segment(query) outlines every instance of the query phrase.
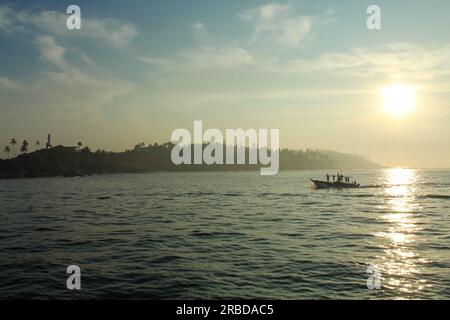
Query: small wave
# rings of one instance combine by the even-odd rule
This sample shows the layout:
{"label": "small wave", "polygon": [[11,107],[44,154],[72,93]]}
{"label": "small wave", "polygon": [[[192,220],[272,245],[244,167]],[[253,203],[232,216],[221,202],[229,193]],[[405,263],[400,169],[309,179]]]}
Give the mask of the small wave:
{"label": "small wave", "polygon": [[37,227],[39,228],[35,228],[34,230],[40,232],[44,232],[54,231],[58,230],[55,228],[41,227]]}
{"label": "small wave", "polygon": [[273,218],[269,219],[265,220],[265,221],[272,222],[278,222],[284,220],[281,218]]}
{"label": "small wave", "polygon": [[257,196],[261,197],[274,196],[289,197],[304,196],[304,194],[296,193],[280,193],[267,192],[263,193],[258,193]]}
{"label": "small wave", "polygon": [[94,211],[86,210],[82,209],[78,209],[73,211],[75,213],[94,213]]}
{"label": "small wave", "polygon": [[213,237],[214,235],[214,233],[206,232],[196,231],[192,231],[190,235],[192,236],[201,237]]}
{"label": "small wave", "polygon": [[343,195],[343,197],[350,198],[354,198],[352,197],[359,198],[364,198],[375,197],[375,195],[371,194],[354,194],[352,195]]}
{"label": "small wave", "polygon": [[74,199],[73,198],[72,196],[62,196],[60,197],[59,198],[59,199],[64,200]]}
{"label": "small wave", "polygon": [[360,186],[360,190],[362,187],[363,189],[372,188],[382,188],[386,186],[380,185],[367,185],[365,186]]}
{"label": "small wave", "polygon": [[418,196],[418,198],[435,199],[443,199],[450,200],[450,195],[431,194],[426,194],[428,195],[424,195]]}
{"label": "small wave", "polygon": [[97,197],[98,200],[102,200],[111,199],[111,197],[109,196],[100,196],[102,197]]}
{"label": "small wave", "polygon": [[303,194],[291,193],[284,193],[280,194],[280,196],[287,197],[303,196],[304,196]]}
{"label": "small wave", "polygon": [[268,192],[264,192],[262,193],[258,193],[257,196],[264,197],[274,195],[278,195],[278,193]]}
{"label": "small wave", "polygon": [[183,257],[175,255],[171,255],[167,256],[161,257],[153,261],[153,263],[165,263],[172,262],[174,261],[183,259]]}
{"label": "small wave", "polygon": [[194,231],[190,233],[191,236],[200,237],[229,237],[242,235],[241,233],[233,232],[208,232],[198,231]]}
{"label": "small wave", "polygon": [[201,192],[189,192],[184,194],[184,195],[189,196],[204,196],[213,195],[216,193],[210,192],[203,192],[199,191]]}
{"label": "small wave", "polygon": [[442,182],[423,182],[418,184],[424,185],[431,186],[450,186],[450,183]]}

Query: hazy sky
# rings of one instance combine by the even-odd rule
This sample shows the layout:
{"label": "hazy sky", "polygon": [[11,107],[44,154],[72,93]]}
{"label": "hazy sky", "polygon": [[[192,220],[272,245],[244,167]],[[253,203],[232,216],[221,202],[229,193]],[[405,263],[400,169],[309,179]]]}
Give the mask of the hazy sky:
{"label": "hazy sky", "polygon": [[[180,1],[32,1],[0,1],[0,143],[7,144],[10,138],[45,141],[48,132],[52,133],[55,144],[75,145],[80,140],[93,149],[121,150],[132,147],[138,142],[166,142],[175,128],[192,128],[194,120],[203,120],[204,127],[229,128],[280,128],[280,146],[292,148],[321,148],[363,154],[384,165],[430,167],[450,167],[450,4],[449,0],[413,1],[374,0],[265,2],[261,1]],[[416,102],[412,110],[400,118],[385,112],[380,88],[401,83],[415,88]],[[366,26],[366,9],[371,3],[381,6],[382,30],[370,32]],[[70,3],[81,6],[82,30],[67,30],[65,10]]]}

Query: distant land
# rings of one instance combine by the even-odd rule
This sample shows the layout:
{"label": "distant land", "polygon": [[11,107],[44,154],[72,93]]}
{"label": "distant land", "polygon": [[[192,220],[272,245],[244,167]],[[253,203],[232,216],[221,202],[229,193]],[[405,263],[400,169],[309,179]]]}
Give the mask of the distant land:
{"label": "distant land", "polygon": [[[37,150],[29,153],[25,152],[11,159],[0,160],[0,179],[64,176],[66,177],[81,176],[96,174],[119,173],[140,173],[160,171],[178,172],[199,171],[240,171],[259,170],[262,165],[224,165],[218,164],[208,165],[204,164],[198,165],[190,164],[174,165],[171,160],[171,151],[174,145],[170,143],[146,145],[142,143],[137,144],[133,149],[122,152],[109,152],[102,150],[92,152],[89,148],[57,146],[50,148]],[[307,170],[332,169],[341,170],[382,168],[364,156],[324,150],[300,150],[280,149],[280,170]],[[248,156],[248,147],[245,152]]]}

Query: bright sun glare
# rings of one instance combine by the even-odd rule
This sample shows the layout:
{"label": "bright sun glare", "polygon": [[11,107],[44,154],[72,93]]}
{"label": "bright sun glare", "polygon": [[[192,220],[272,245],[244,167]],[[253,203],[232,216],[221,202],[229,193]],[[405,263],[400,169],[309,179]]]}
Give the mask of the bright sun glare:
{"label": "bright sun glare", "polygon": [[385,111],[396,117],[401,117],[407,115],[413,108],[416,102],[416,92],[414,87],[409,85],[399,84],[388,86],[381,89],[381,94],[384,100],[384,107]]}

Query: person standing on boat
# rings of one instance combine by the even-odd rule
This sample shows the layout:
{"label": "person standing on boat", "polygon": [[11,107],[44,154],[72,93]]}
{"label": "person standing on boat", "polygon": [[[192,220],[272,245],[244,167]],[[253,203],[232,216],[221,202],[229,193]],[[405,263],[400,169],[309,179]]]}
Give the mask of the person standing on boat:
{"label": "person standing on boat", "polygon": [[330,176],[327,172],[326,177],[328,183],[330,180]]}
{"label": "person standing on boat", "polygon": [[334,183],[335,181],[335,175],[332,175],[332,179]]}

